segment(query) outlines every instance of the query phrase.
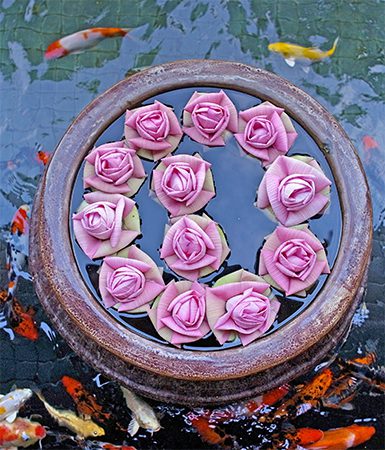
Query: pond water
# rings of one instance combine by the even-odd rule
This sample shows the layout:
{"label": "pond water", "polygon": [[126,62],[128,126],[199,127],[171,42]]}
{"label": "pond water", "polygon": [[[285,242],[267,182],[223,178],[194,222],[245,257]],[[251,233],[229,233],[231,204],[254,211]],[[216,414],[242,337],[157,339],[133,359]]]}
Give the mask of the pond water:
{"label": "pond water", "polygon": [[[385,88],[383,1],[366,0],[351,2],[318,1],[244,0],[179,1],[175,0],[133,0],[128,3],[122,0],[89,2],[84,0],[56,2],[41,0],[0,0],[0,104],[2,119],[0,126],[0,236],[1,291],[7,287],[6,248],[12,219],[19,206],[32,204],[37,184],[44,168],[37,155],[37,151],[52,152],[67,128],[85,105],[120,79],[148,66],[178,59],[200,58],[233,60],[270,70],[286,78],[313,96],[338,119],[355,145],[367,176],[372,195],[374,231],[373,252],[365,298],[355,315],[349,337],[339,351],[339,357],[346,360],[371,352],[377,355],[373,368],[384,365],[385,285],[385,134],[383,124],[385,109]],[[59,408],[75,410],[74,402],[66,392],[60,380],[65,375],[80,380],[88,391],[96,395],[97,402],[116,419],[105,421],[103,442],[132,445],[138,449],[153,448],[212,448],[199,435],[188,419],[189,409],[151,402],[164,428],[152,435],[142,429],[133,439],[125,433],[130,417],[117,384],[102,377],[77,357],[50,325],[34,292],[32,282],[20,276],[15,295],[24,307],[34,307],[38,339],[28,339],[0,318],[0,393],[7,393],[13,385],[42,389],[50,403]],[[361,383],[347,409],[333,409],[320,405],[292,420],[269,427],[256,418],[238,418],[220,426],[232,439],[231,446],[241,448],[284,448],[288,426],[318,428],[323,430],[355,424],[373,426],[377,429],[372,439],[356,448],[385,449],[385,405],[383,392],[371,381]],[[85,28],[110,26],[128,27],[133,30],[124,38],[106,39],[85,52],[50,61],[44,60],[44,51],[49,44],[63,36]],[[268,52],[267,45],[272,42],[283,41],[329,49],[337,35],[340,41],[332,58],[311,64],[300,62],[290,68],[280,55]],[[70,440],[66,429],[57,426],[34,395],[19,414],[25,417],[39,413],[38,421],[50,428],[51,435],[42,441],[44,449],[103,448],[100,444]],[[240,246],[234,246],[231,264],[240,264],[251,269],[256,250],[246,251]],[[231,240],[236,238],[225,218],[221,216],[220,196],[207,210],[223,225]],[[160,206],[154,203],[151,209],[163,223],[167,217]],[[298,140],[291,153],[302,152],[307,142]],[[292,384],[306,383],[315,375],[313,370]],[[248,192],[253,194],[263,172],[259,171]],[[26,241],[21,237],[16,240],[16,246],[26,252]],[[203,155],[219,165],[214,151]],[[267,230],[273,224],[261,214],[260,218]],[[145,185],[138,196],[140,205],[147,192]],[[281,444],[273,443],[273,434],[279,434]],[[149,243],[154,258],[157,243]],[[146,215],[143,209],[144,237]],[[114,140],[119,134],[112,130]]]}

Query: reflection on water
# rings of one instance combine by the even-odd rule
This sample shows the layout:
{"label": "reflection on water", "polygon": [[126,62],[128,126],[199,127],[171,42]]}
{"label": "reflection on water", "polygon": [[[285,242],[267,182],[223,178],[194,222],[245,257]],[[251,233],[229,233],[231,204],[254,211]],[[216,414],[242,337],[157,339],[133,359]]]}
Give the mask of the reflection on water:
{"label": "reflection on water", "polygon": [[[372,195],[374,214],[374,248],[364,309],[357,311],[351,332],[341,354],[344,358],[355,355],[371,345],[377,349],[380,364],[384,365],[384,316],[385,208],[384,204],[385,180],[385,136],[383,124],[385,97],[383,2],[371,0],[350,2],[318,1],[311,2],[299,1],[289,2],[265,0],[222,0],[193,2],[172,0],[132,0],[129,7],[121,0],[93,2],[80,1],[50,2],[43,0],[2,0],[0,8],[0,105],[2,119],[0,125],[0,219],[1,235],[6,234],[15,210],[23,204],[31,204],[43,166],[36,158],[36,149],[41,148],[47,152],[53,151],[65,130],[82,108],[97,95],[136,69],[177,59],[202,58],[235,60],[271,70],[293,82],[313,96],[338,118],[355,145],[365,168]],[[56,384],[65,373],[90,381],[97,375],[76,357],[58,335],[51,343],[52,334],[47,324],[37,342],[31,342],[17,335],[12,341],[4,328],[0,330],[1,362],[0,376],[1,392],[6,391],[16,382],[18,387]],[[324,429],[369,421],[379,429],[368,448],[384,448],[383,430],[384,404],[370,388],[364,386],[354,400],[352,411],[309,413],[302,419],[302,426],[316,426]],[[44,50],[50,42],[78,30],[97,26],[117,26],[135,28],[125,39],[108,39],[87,52],[48,62],[43,60]],[[141,448],[169,446],[176,442],[182,449],[187,435],[196,449],[206,447],[184,422],[181,410],[159,406],[158,410],[166,410],[164,422],[165,430],[153,437],[143,433],[131,444]],[[329,48],[338,35],[340,39],[335,55],[331,59],[311,65],[299,64],[291,69],[279,55],[268,53],[267,44],[279,40]],[[21,279],[16,290],[20,302],[36,306],[36,322],[48,323],[29,282]],[[229,425],[227,431],[235,435],[245,435],[255,428],[247,421]],[[1,289],[6,286],[5,255],[5,239],[0,239]],[[372,147],[365,145],[365,136],[371,136],[378,145]],[[174,442],[168,436],[180,430]],[[30,412],[40,408],[36,402]]]}

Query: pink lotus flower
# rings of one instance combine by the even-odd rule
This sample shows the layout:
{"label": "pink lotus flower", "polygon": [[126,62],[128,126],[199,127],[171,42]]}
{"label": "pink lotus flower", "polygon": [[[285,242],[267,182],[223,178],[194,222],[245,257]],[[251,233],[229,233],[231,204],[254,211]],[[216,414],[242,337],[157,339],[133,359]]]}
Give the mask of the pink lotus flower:
{"label": "pink lotus flower", "polygon": [[312,232],[308,229],[308,225],[301,225],[291,228],[287,228],[279,225],[274,232],[266,238],[266,241],[261,251],[259,262],[259,274],[270,284],[280,290],[283,290],[287,296],[295,294],[301,296],[305,296],[307,291],[316,281],[322,273],[330,273],[325,251],[322,245]]}
{"label": "pink lotus flower", "polygon": [[280,223],[286,226],[291,226],[301,223],[319,213],[326,208],[330,200],[330,188],[331,182],[323,173],[321,168],[313,158],[306,156],[294,156],[292,157],[280,156],[271,164],[262,180],[258,190],[257,207],[272,213]]}
{"label": "pink lotus flower", "polygon": [[179,143],[183,134],[177,118],[171,108],[167,107],[156,100],[153,104],[137,108],[133,110],[127,110],[125,122],[125,137],[130,147],[134,148],[139,156],[148,159],[156,161],[175,150]]}
{"label": "pink lotus flower", "polygon": [[176,220],[172,218],[171,223],[171,227],[167,225],[164,239],[161,250],[161,257],[174,272],[183,277],[193,281],[199,278],[218,270],[230,251],[227,244],[225,236],[219,226],[211,219],[207,216],[189,215]]}
{"label": "pink lotus flower", "polygon": [[261,278],[242,269],[221,278],[215,283],[214,287],[206,289],[206,305],[208,322],[216,337],[219,343],[222,344],[239,336],[243,345],[247,345],[265,333],[272,325],[277,315],[280,305],[279,301],[273,296],[269,285]]}
{"label": "pink lotus flower", "polygon": [[224,139],[229,132],[235,133],[238,128],[238,121],[236,108],[227,95],[221,90],[220,92],[210,93],[201,93],[195,92],[190,99],[184,109],[183,118],[183,131],[194,140],[202,144],[210,146],[221,146],[225,145]]}
{"label": "pink lotus flower", "polygon": [[207,334],[210,330],[206,317],[206,308],[205,289],[197,282],[183,281],[177,282],[173,281],[167,285],[164,292],[154,303],[149,311],[149,316],[154,326],[161,337],[167,341],[177,346],[181,344],[197,341]]}
{"label": "pink lotus flower", "polygon": [[157,167],[153,170],[152,187],[156,194],[159,200],[173,216],[178,216],[195,212],[204,207],[215,194],[214,182],[210,168],[211,164],[205,161],[197,154],[193,156],[187,155],[178,155],[164,158]]}
{"label": "pink lotus flower", "polygon": [[84,200],[80,206],[77,213],[73,215],[73,226],[76,239],[85,254],[91,259],[98,258],[117,252],[131,243],[140,233],[140,221],[137,209],[134,201],[120,194],[107,194],[95,191],[84,195]]}
{"label": "pink lotus flower", "polygon": [[263,166],[271,164],[278,156],[286,154],[296,139],[297,134],[289,117],[282,109],[266,101],[256,106],[239,113],[239,132],[235,134],[235,137],[242,148],[248,153],[258,158],[262,161]]}
{"label": "pink lotus flower", "polygon": [[147,304],[153,300],[166,288],[162,277],[162,273],[151,258],[137,247],[133,245],[122,250],[115,256],[108,256],[104,260],[100,270],[99,281],[99,288],[103,302],[107,308],[116,306],[119,311],[131,311],[140,312],[142,306]]}
{"label": "pink lotus flower", "polygon": [[90,187],[94,190],[98,190],[108,193],[113,193],[124,194],[130,197],[137,192],[144,181],[146,175],[142,163],[134,150],[126,147],[124,141],[105,144],[93,149],[85,159],[86,160],[83,177],[84,179],[84,188]]}

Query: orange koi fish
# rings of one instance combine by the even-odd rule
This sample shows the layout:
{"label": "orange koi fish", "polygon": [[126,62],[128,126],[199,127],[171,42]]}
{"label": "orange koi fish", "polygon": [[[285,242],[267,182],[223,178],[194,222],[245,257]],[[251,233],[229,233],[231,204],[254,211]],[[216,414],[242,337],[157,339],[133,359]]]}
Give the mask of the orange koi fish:
{"label": "orange koi fish", "polygon": [[14,297],[9,295],[8,291],[4,290],[0,292],[0,304],[3,303],[4,314],[9,325],[15,333],[32,341],[36,341],[39,336],[38,328],[34,319],[35,311],[33,307],[24,308],[22,304]]}
{"label": "orange koi fish", "polygon": [[30,421],[29,419],[17,418],[12,424],[5,421],[0,422],[0,447],[2,448],[19,447],[26,448],[45,438],[46,434],[45,428],[39,423]]}
{"label": "orange koi fish", "polygon": [[318,441],[323,438],[324,434],[324,432],[318,429],[308,428],[300,428],[294,432],[290,434],[290,440],[294,443],[301,446],[308,445]]}
{"label": "orange koi fish", "polygon": [[368,135],[365,135],[362,139],[363,147],[364,145],[364,150],[367,151],[375,148],[379,148],[379,145],[376,140],[372,137]]}
{"label": "orange koi fish", "polygon": [[36,160],[41,163],[45,166],[47,165],[51,157],[51,153],[47,152],[45,152],[42,150],[38,150],[36,154]]}
{"label": "orange koi fish", "polygon": [[336,380],[328,390],[325,395],[322,399],[322,403],[324,407],[336,409],[339,408],[348,410],[352,410],[352,406],[349,402],[353,399],[362,383],[362,381],[353,376],[348,375],[346,376],[342,376]]}
{"label": "orange koi fish", "polygon": [[284,385],[274,389],[273,389],[253,399],[238,404],[230,405],[223,409],[215,409],[210,413],[208,413],[209,423],[221,423],[235,418],[248,417],[252,415],[265,406],[272,406],[284,397],[286,396],[290,389],[289,385]]}
{"label": "orange koi fish", "polygon": [[295,417],[300,415],[311,409],[319,406],[320,400],[326,393],[330,387],[333,381],[333,373],[328,367],[319,373],[306,385],[299,389],[299,391],[281,405],[274,413],[274,418],[288,417]]}
{"label": "orange koi fish", "polygon": [[47,60],[60,58],[72,53],[76,54],[94,46],[98,43],[106,38],[119,37],[123,37],[131,30],[127,28],[90,28],[92,29],[83,30],[64,37],[50,44],[47,48],[45,53],[45,57]]}
{"label": "orange koi fish", "polygon": [[135,447],[132,446],[120,445],[117,446],[109,443],[102,443],[100,449],[111,450],[136,450]]}
{"label": "orange koi fish", "polygon": [[347,427],[334,429],[325,431],[323,437],[318,441],[312,444],[306,446],[306,449],[321,450],[345,450],[363,443],[369,440],[375,433],[375,428],[371,426],[360,426],[355,424]]}
{"label": "orange koi fish", "polygon": [[357,357],[351,360],[348,360],[347,363],[352,363],[366,365],[370,365],[375,363],[377,359],[377,357],[375,353],[374,352],[370,352],[365,355],[361,357]]}
{"label": "orange koi fish", "polygon": [[61,381],[65,388],[68,394],[71,396],[75,403],[79,414],[86,416],[91,417],[98,421],[102,421],[110,419],[111,415],[110,413],[106,413],[102,411],[102,407],[97,403],[94,395],[87,391],[81,383],[75,379],[68,376],[63,376]]}
{"label": "orange koi fish", "polygon": [[198,416],[191,414],[188,417],[192,425],[196,430],[200,436],[203,442],[205,442],[211,445],[217,445],[221,446],[225,448],[233,448],[233,437],[227,434],[220,428],[210,424],[208,419],[202,416]]}
{"label": "orange koi fish", "polygon": [[11,222],[11,226],[10,230],[12,234],[20,236],[29,232],[29,219],[28,215],[31,208],[27,205],[22,205],[16,212],[13,217]]}

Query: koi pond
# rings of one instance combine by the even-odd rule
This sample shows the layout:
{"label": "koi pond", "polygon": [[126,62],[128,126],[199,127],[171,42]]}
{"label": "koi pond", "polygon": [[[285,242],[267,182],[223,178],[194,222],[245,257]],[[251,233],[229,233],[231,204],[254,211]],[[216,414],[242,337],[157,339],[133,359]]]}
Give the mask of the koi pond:
{"label": "koi pond", "polygon": [[[337,448],[385,449],[385,338],[385,275],[385,134],[383,124],[385,83],[383,9],[382,1],[334,2],[330,1],[297,2],[238,0],[189,1],[133,0],[128,7],[122,0],[93,2],[84,1],[48,2],[44,0],[3,0],[0,5],[0,82],[2,122],[0,129],[0,269],[0,394],[27,387],[33,391],[17,408],[19,418],[12,424],[0,421],[0,448],[31,444],[31,448],[56,449],[189,449],[224,448],[254,449]],[[34,195],[48,159],[72,121],[87,104],[119,80],[155,64],[195,58],[237,61],[277,73],[310,94],[337,118],[358,151],[371,191],[373,210],[373,250],[365,296],[354,315],[349,335],[335,354],[292,383],[246,402],[219,406],[209,410],[186,408],[145,399],[146,405],[139,416],[140,399],[130,400],[117,383],[107,379],[79,358],[64,341],[47,318],[34,291],[28,268],[28,233]],[[227,268],[241,266],[254,272],[257,253],[265,237],[276,225],[253,205],[256,190],[264,174],[259,161],[241,158],[234,139],[219,154],[217,149],[206,149],[203,157],[212,163],[218,196],[205,210],[221,224],[233,245]],[[140,245],[160,267],[164,265],[158,256],[168,212],[148,196],[149,176],[136,198],[143,221]],[[337,193],[332,189],[329,213],[310,221],[312,230],[326,246],[330,267],[338,254],[342,218]],[[280,41],[329,50],[337,36],[339,40],[333,56],[320,60],[298,60],[287,64],[281,54],[268,51],[268,44]],[[286,298],[271,332],[290,321],[313,301],[328,276],[324,274],[306,300],[293,296]],[[331,170],[314,141],[298,123],[293,122],[299,136],[288,155],[304,153],[314,156],[334,185]],[[93,294],[100,300],[97,285],[99,262],[86,258],[74,240],[73,246],[79,269]],[[111,314],[125,326],[151,339],[158,339],[147,318],[110,309]],[[143,102],[148,105],[155,99],[174,107],[178,118],[194,87],[162,94]],[[95,145],[122,139],[124,117],[118,118],[99,138]],[[226,90],[239,111],[255,105],[259,101],[242,92]],[[24,418],[28,440],[5,440],[2,426],[15,430]],[[184,346],[191,350],[221,350],[213,337]],[[83,193],[81,166],[72,197],[71,212],[77,209]],[[45,402],[68,416],[67,426],[61,426],[35,393],[42,394]],[[184,139],[180,145],[182,153],[202,152],[201,144]],[[80,30],[89,30],[90,34],[59,41],[45,57],[44,52],[50,44]],[[246,239],[239,234],[236,219],[246,228]],[[237,201],[237,219],[227,206]],[[249,224],[253,215],[258,215],[258,230]],[[101,27],[108,29],[101,38],[95,35]],[[143,160],[148,175],[154,165]],[[322,437],[331,439],[327,447],[321,447]],[[232,189],[242,171],[242,183]],[[44,433],[30,422],[46,427]],[[140,428],[136,431],[132,419],[136,419]],[[159,223],[154,233],[153,220]],[[238,346],[239,341],[224,346]],[[109,27],[129,28],[121,31]],[[201,281],[212,281],[212,275]]]}

